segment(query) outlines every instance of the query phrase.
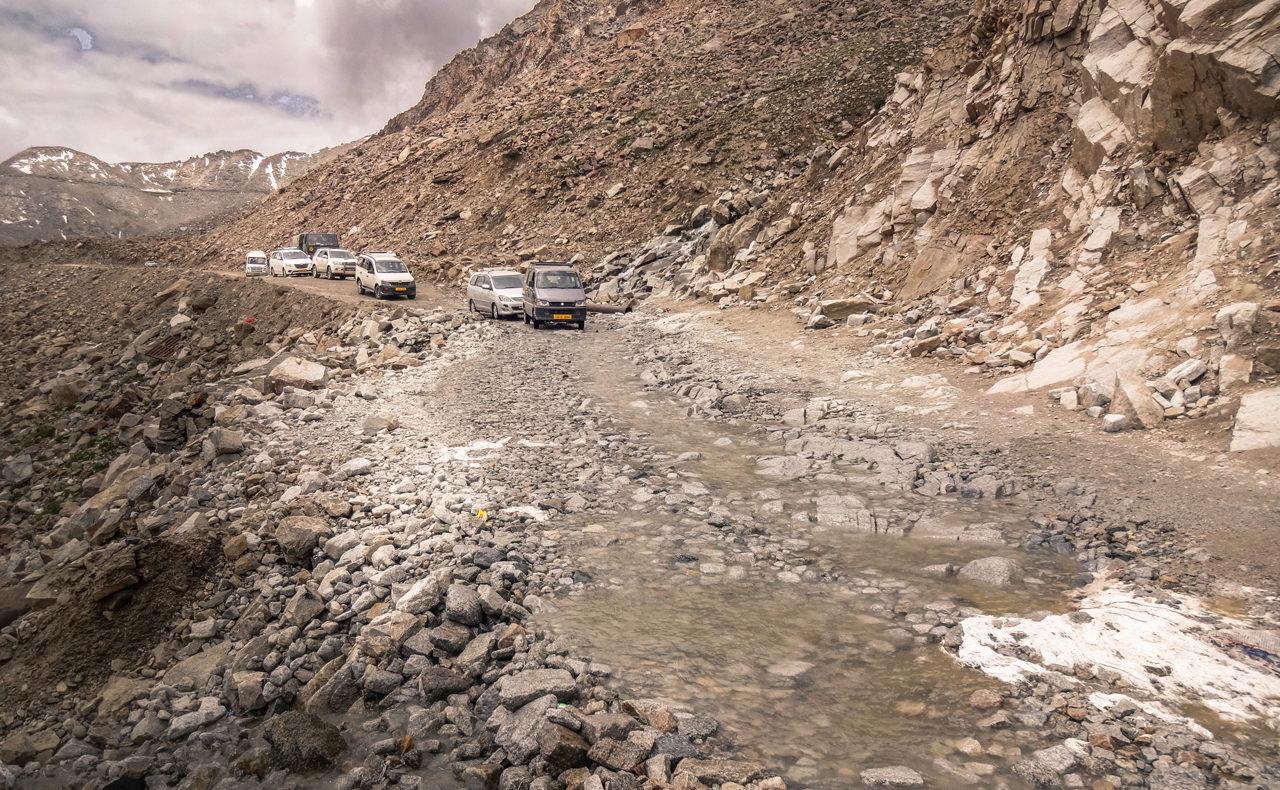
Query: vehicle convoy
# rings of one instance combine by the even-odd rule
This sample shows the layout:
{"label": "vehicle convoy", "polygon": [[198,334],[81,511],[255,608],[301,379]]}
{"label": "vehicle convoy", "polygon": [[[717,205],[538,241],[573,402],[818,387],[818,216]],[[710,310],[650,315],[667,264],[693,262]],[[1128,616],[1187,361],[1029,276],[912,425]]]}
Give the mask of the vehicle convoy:
{"label": "vehicle convoy", "polygon": [[245,277],[262,276],[268,275],[267,255],[265,252],[258,250],[252,250],[247,253],[245,261]]}
{"label": "vehicle convoy", "polygon": [[587,312],[585,291],[580,275],[568,264],[544,262],[531,264],[524,275],[522,295],[522,311],[525,322],[538,329],[544,324],[555,323],[575,323],[579,330],[584,330]]}
{"label": "vehicle convoy", "polygon": [[393,296],[403,296],[411,300],[416,298],[416,283],[404,262],[392,252],[366,252],[359,255],[355,271],[355,278],[358,293],[371,292],[375,298],[381,299]]}
{"label": "vehicle convoy", "polygon": [[308,257],[313,256],[318,249],[339,247],[338,235],[331,233],[302,233],[294,237],[294,246],[304,252]]}
{"label": "vehicle convoy", "polygon": [[268,266],[271,276],[282,276],[305,275],[310,273],[311,259],[299,249],[293,248],[281,248],[271,252],[268,259]]}
{"label": "vehicle convoy", "polygon": [[522,311],[522,281],[520,273],[512,270],[487,270],[475,274],[469,279],[467,291],[469,311],[485,313],[494,318],[516,315]]}
{"label": "vehicle convoy", "polygon": [[345,249],[335,248],[321,248],[316,251],[312,258],[311,275],[319,279],[322,275],[327,279],[345,279],[349,276],[354,276],[356,271],[357,259],[355,255]]}

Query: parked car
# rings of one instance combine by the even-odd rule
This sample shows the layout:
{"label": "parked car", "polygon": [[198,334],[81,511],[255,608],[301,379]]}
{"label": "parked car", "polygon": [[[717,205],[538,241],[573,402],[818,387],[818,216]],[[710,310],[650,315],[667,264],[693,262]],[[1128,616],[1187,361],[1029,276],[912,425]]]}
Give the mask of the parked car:
{"label": "parked car", "polygon": [[362,294],[368,291],[376,298],[380,299],[392,296],[404,296],[411,300],[416,298],[416,284],[405,263],[392,252],[366,252],[359,255],[356,266],[355,277],[358,293]]}
{"label": "parked car", "polygon": [[245,277],[262,276],[266,276],[268,272],[267,256],[265,252],[257,250],[252,250],[247,253],[245,261]]}
{"label": "parked car", "polygon": [[268,258],[268,266],[271,276],[281,276],[304,275],[310,273],[311,259],[300,250],[295,248],[283,248],[272,251]]}
{"label": "parked car", "polygon": [[317,250],[312,257],[312,265],[311,272],[314,277],[319,278],[323,272],[326,279],[346,279],[346,277],[355,275],[357,260],[356,256],[344,249],[336,248],[323,248]]}
{"label": "parked car", "polygon": [[516,315],[522,311],[522,280],[519,272],[508,270],[492,270],[474,274],[469,281],[467,291],[469,311],[482,312],[494,318]]}
{"label": "parked car", "polygon": [[579,330],[584,330],[587,311],[586,297],[581,278],[570,265],[562,263],[535,263],[529,266],[524,276],[522,296],[522,313],[526,323],[532,323],[536,330],[545,323],[576,323]]}
{"label": "parked car", "polygon": [[319,248],[339,248],[339,240],[336,234],[330,233],[302,233],[294,237],[294,246],[301,250],[310,258]]}

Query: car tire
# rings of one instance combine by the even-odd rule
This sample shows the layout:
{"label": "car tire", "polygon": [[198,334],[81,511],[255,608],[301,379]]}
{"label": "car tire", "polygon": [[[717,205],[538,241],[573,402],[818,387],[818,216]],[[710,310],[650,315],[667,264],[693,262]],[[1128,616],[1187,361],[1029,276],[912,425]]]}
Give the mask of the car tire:
{"label": "car tire", "polygon": [[477,312],[475,306],[474,300],[469,300],[468,305],[468,312],[473,313]]}
{"label": "car tire", "polygon": [[358,295],[363,295],[364,291],[363,287],[358,277],[356,281],[357,291]]}
{"label": "car tire", "polygon": [[577,321],[577,327],[579,331],[585,331],[585,320],[581,321]]}
{"label": "car tire", "polygon": [[499,317],[496,303],[492,303],[490,310],[490,318],[493,320],[497,320]]}

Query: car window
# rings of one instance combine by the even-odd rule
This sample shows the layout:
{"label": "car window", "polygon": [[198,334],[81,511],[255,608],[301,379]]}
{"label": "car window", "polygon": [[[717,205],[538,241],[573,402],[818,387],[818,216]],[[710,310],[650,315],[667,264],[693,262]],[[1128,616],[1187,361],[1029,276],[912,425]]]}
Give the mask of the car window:
{"label": "car window", "polygon": [[495,289],[512,289],[521,287],[521,278],[517,275],[498,275],[492,277],[492,284]]}
{"label": "car window", "polygon": [[581,288],[581,281],[576,272],[558,271],[539,272],[536,281],[538,287],[553,289],[574,289]]}
{"label": "car window", "polygon": [[375,268],[378,273],[407,273],[408,269],[402,261],[396,260],[389,260],[385,261],[379,261],[375,263]]}
{"label": "car window", "polygon": [[491,290],[492,286],[489,278],[484,276],[481,280],[480,285],[481,288],[487,290]]}

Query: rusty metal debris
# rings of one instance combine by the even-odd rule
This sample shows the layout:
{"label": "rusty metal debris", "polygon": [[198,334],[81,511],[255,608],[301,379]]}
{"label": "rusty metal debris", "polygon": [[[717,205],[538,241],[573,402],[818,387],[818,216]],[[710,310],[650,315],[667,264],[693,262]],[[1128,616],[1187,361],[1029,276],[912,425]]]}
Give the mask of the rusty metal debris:
{"label": "rusty metal debris", "polygon": [[144,352],[146,357],[160,361],[171,359],[176,355],[179,349],[180,339],[179,335],[171,335],[154,344]]}

